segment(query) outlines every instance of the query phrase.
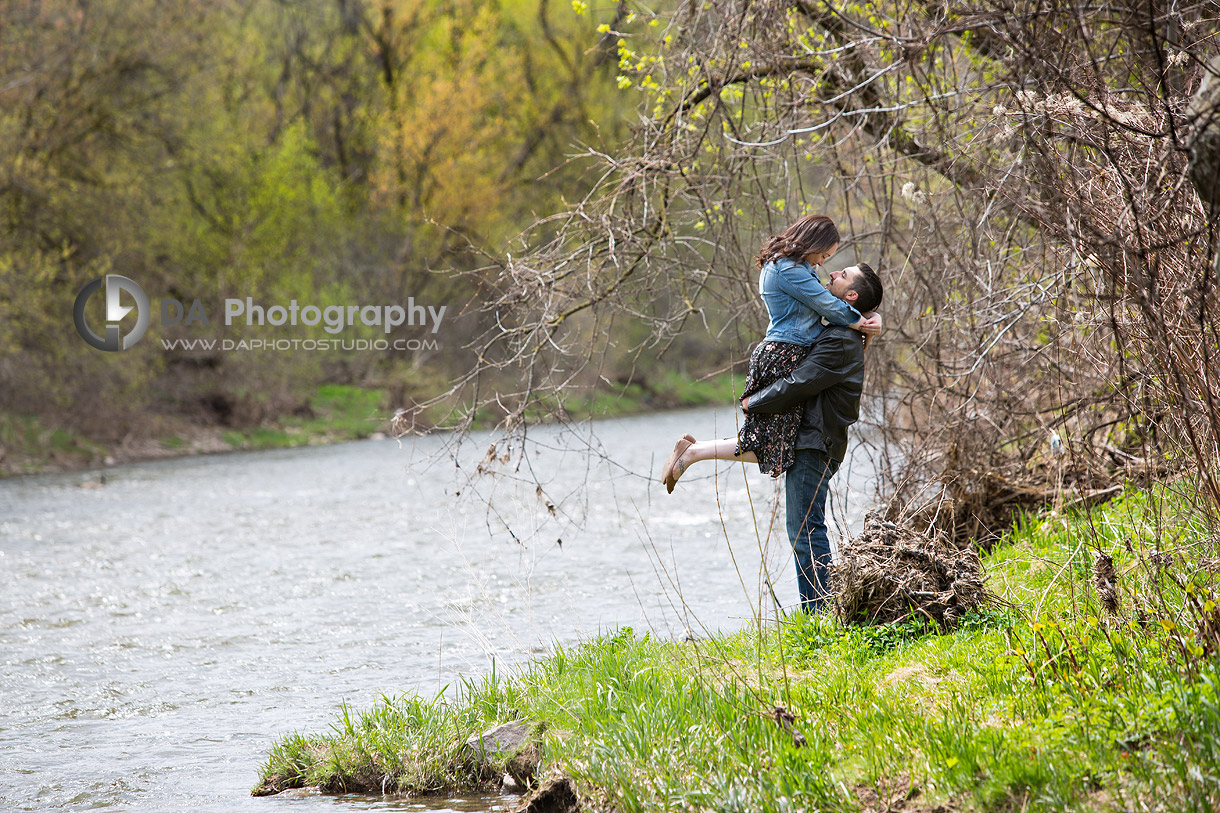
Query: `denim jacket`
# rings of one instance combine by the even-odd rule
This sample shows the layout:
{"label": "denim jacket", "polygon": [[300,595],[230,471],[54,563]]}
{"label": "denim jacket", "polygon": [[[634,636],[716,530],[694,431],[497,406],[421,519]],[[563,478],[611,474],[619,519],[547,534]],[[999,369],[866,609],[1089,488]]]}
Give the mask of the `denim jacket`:
{"label": "denim jacket", "polygon": [[770,318],[764,341],[781,341],[804,345],[811,345],[823,330],[822,317],[830,324],[845,326],[855,324],[862,315],[850,305],[836,297],[826,289],[808,264],[791,258],[780,258],[764,264],[759,277],[759,290]]}

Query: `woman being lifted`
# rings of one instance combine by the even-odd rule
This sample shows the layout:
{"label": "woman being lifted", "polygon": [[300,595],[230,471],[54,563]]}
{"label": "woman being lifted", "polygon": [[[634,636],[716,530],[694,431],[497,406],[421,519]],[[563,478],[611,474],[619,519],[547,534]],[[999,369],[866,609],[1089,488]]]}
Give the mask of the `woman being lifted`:
{"label": "woman being lifted", "polygon": [[[861,315],[850,303],[854,290],[844,300],[825,288],[814,270],[835,253],[841,237],[833,221],[825,215],[808,215],[768,240],[756,260],[760,270],[759,290],[770,317],[767,333],[751,354],[743,399],[790,373],[804,359],[823,328],[822,322],[856,328],[868,338],[879,334],[882,320],[878,314]],[[737,437],[698,442],[690,433],[679,439],[662,469],[662,479],[669,493],[689,466],[698,460],[720,460],[756,462],[762,471],[776,477],[791,467],[803,407],[799,405],[787,411],[774,414],[747,413]],[[846,275],[856,267],[831,274],[831,288],[842,282],[835,275]]]}

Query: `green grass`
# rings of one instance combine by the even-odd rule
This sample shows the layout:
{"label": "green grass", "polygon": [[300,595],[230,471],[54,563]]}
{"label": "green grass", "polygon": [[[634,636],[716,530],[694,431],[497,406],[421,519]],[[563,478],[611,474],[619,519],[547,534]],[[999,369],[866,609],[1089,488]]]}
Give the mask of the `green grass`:
{"label": "green grass", "polygon": [[[1157,498],[1135,492],[1089,514],[1028,516],[986,562],[992,587],[1009,603],[976,610],[950,635],[917,624],[846,629],[828,617],[795,616],[780,628],[752,629],[689,643],[662,641],[625,628],[532,664],[509,678],[499,673],[464,684],[452,699],[389,698],[355,722],[347,710],[329,735],[292,735],[276,746],[263,769],[263,786],[369,787],[361,777],[389,775],[388,787],[412,793],[463,787],[456,747],[470,735],[517,715],[547,723],[546,761],[572,774],[593,808],[622,811],[707,809],[729,811],[858,810],[867,792],[889,801],[913,791],[920,804],[979,810],[1126,809],[1159,802],[1171,809],[1206,811],[1220,806],[1220,661],[1191,632],[1199,614],[1215,613],[1216,575],[1197,564],[1216,545],[1176,499],[1161,492]],[[1099,608],[1091,585],[1092,554],[1099,548],[1114,556],[1124,595],[1119,615],[1107,617]],[[1178,547],[1177,565],[1164,569],[1141,566],[1125,548],[1130,539]],[[776,705],[790,710],[805,741],[802,746],[773,719]]]}
{"label": "green grass", "polygon": [[172,435],[162,439],[161,443],[166,449],[177,450],[182,448],[186,445],[186,441],[182,438],[176,435]]}
{"label": "green grass", "polygon": [[281,740],[273,747],[265,774],[254,794],[261,796],[310,783],[330,792],[383,792],[419,794],[437,794],[486,786],[491,779],[498,783],[501,774],[479,769],[462,751],[469,728],[470,711],[455,713],[439,696],[428,702],[417,697],[383,697],[372,709],[355,715],[345,704],[331,734],[322,740],[295,734]]}
{"label": "green grass", "polygon": [[310,404],[313,417],[282,416],[269,425],[246,430],[233,430],[222,433],[223,440],[231,446],[246,449],[271,449],[358,439],[387,429],[387,395],[384,390],[328,384],[320,386]]}
{"label": "green grass", "polygon": [[106,454],[105,447],[62,427],[47,426],[38,416],[0,413],[0,476],[5,475],[32,473],[43,470],[50,464],[77,467],[100,461]]}
{"label": "green grass", "polygon": [[685,406],[697,406],[711,404],[734,404],[746,383],[744,374],[721,373],[706,379],[695,378],[668,371],[660,376],[660,387],[669,392],[676,403]]}
{"label": "green grass", "polygon": [[596,388],[583,390],[569,389],[559,398],[545,395],[526,413],[531,420],[547,420],[559,413],[572,420],[632,415],[650,411],[700,406],[711,404],[732,405],[744,381],[744,377],[723,373],[704,379],[698,379],[667,370],[648,379],[622,383],[599,382]]}

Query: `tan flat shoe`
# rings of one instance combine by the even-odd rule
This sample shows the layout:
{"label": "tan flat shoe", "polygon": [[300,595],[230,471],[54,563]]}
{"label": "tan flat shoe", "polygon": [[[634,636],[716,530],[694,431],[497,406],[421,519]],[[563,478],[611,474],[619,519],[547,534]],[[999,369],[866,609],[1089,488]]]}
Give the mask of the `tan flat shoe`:
{"label": "tan flat shoe", "polygon": [[665,485],[668,493],[672,493],[677,480],[681,473],[675,471],[676,467],[681,456],[697,440],[688,433],[677,441],[673,450],[667,459],[662,469],[662,481]]}

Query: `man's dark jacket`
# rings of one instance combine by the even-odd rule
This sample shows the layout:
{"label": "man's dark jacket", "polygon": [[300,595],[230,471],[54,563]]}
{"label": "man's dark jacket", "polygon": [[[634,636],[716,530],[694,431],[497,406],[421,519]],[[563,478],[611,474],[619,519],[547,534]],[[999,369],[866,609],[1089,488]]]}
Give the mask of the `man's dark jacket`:
{"label": "man's dark jacket", "polygon": [[847,428],[858,419],[864,367],[863,335],[854,329],[832,325],[824,329],[805,358],[791,374],[749,396],[746,410],[762,414],[780,413],[804,401],[804,408],[796,443],[796,449],[816,449],[841,462],[845,456],[847,444]]}

